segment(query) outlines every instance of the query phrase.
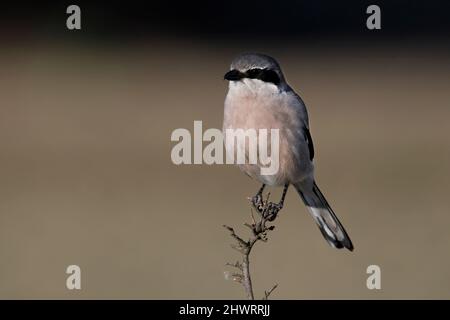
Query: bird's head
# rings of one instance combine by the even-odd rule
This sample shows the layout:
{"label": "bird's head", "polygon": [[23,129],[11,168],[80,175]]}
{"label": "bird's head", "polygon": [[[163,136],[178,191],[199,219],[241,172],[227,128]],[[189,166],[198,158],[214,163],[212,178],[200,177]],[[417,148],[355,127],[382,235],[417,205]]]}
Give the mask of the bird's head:
{"label": "bird's head", "polygon": [[260,87],[268,85],[279,87],[283,86],[286,83],[281,69],[277,61],[268,55],[255,53],[245,53],[236,57],[231,63],[230,70],[224,75],[224,79],[230,81],[230,83],[240,83]]}

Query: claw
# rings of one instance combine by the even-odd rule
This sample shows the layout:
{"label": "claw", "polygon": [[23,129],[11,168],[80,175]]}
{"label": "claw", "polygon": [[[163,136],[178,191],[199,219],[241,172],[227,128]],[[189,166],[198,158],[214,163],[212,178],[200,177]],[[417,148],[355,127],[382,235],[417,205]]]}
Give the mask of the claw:
{"label": "claw", "polygon": [[283,204],[281,203],[275,203],[269,202],[264,213],[265,219],[266,217],[268,221],[273,221],[277,216],[277,215],[282,208],[283,208]]}
{"label": "claw", "polygon": [[264,210],[264,203],[261,194],[258,194],[252,198],[251,201],[253,206],[258,212],[258,213],[262,214]]}

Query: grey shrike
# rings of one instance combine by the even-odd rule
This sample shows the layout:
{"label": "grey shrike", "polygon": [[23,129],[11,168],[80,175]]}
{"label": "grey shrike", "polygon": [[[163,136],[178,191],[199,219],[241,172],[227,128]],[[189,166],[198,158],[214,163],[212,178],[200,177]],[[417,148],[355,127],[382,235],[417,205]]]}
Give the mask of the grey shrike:
{"label": "grey shrike", "polygon": [[225,74],[224,79],[229,80],[229,89],[225,100],[223,130],[230,129],[256,130],[263,129],[279,129],[279,169],[274,175],[261,175],[261,163],[253,164],[239,164],[240,169],[245,173],[263,184],[256,196],[252,200],[255,207],[261,209],[263,191],[265,186],[284,186],[283,194],[279,203],[273,205],[277,211],[282,208],[288,187],[292,184],[298,192],[307,208],[317,224],[321,232],[330,245],[336,248],[346,248],[352,251],[353,245],[347,233],[316,184],[314,177],[314,149],[309,127],[309,121],[307,112],[304,102],[287,83],[277,61],[271,57],[263,54],[245,53],[235,58],[231,64],[230,71]]}

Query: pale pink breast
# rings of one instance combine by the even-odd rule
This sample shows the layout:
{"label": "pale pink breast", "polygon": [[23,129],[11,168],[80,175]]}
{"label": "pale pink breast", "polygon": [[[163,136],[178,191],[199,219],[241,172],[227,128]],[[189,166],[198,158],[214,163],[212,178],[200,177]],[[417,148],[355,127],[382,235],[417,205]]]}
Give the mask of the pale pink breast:
{"label": "pale pink breast", "polygon": [[261,176],[260,165],[240,165],[241,170],[252,177],[270,185],[280,185],[298,180],[300,160],[297,151],[296,141],[301,131],[301,127],[298,121],[299,117],[295,109],[286,105],[286,99],[282,99],[283,96],[277,95],[264,95],[241,94],[237,95],[228,95],[225,104],[224,125],[224,129],[230,128],[237,129],[253,129],[257,130],[262,129],[279,129],[279,170],[274,176]]}

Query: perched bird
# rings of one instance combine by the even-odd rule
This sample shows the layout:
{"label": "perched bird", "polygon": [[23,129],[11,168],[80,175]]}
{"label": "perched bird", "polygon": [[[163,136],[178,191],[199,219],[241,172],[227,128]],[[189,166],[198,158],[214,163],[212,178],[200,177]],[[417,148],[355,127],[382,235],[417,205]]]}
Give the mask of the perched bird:
{"label": "perched bird", "polygon": [[[283,194],[279,203],[271,203],[272,209],[278,211],[283,207],[285,195],[290,184],[294,186],[317,224],[321,232],[330,245],[336,248],[346,248],[352,251],[353,247],[352,243],[344,228],[316,184],[314,177],[314,148],[309,126],[308,114],[304,102],[288,84],[277,61],[273,58],[264,54],[246,53],[240,55],[233,60],[229,71],[223,77],[230,82],[224,105],[224,113],[223,130],[232,129],[268,129],[279,129],[279,167],[277,173],[270,175],[261,174],[261,164],[239,164],[240,169],[249,176],[261,182],[262,186],[252,201],[256,208],[261,208],[262,200],[262,193],[266,185],[273,186],[284,186]],[[229,143],[225,134],[225,145]],[[227,153],[235,151],[227,149]]]}

